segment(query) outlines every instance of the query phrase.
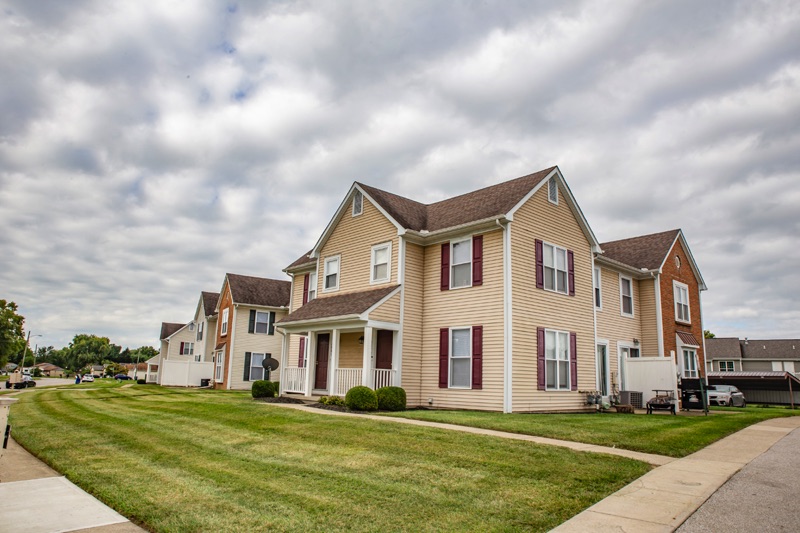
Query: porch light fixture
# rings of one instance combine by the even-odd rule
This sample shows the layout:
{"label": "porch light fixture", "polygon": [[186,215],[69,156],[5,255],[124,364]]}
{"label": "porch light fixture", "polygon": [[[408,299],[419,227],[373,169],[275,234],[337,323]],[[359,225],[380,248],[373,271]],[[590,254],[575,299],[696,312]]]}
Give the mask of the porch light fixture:
{"label": "porch light fixture", "polygon": [[633,343],[638,346],[640,343],[639,339],[637,338],[633,338]]}
{"label": "porch light fixture", "polygon": [[362,345],[364,344],[364,337],[363,335],[358,338],[358,341],[361,346]]}

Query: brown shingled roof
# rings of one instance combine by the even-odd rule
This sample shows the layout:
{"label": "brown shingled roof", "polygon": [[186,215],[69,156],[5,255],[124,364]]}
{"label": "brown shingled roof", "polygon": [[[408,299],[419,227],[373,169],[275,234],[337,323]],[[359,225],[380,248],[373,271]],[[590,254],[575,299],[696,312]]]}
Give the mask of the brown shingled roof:
{"label": "brown shingled roof", "polygon": [[211,316],[215,314],[215,311],[220,294],[213,292],[201,291],[201,295],[203,299],[204,309],[204,316]]}
{"label": "brown shingled roof", "polygon": [[417,231],[436,231],[506,214],[535,187],[557,167],[551,167],[535,173],[431,204],[427,205],[359,183],[357,184],[404,228]]}
{"label": "brown shingled roof", "polygon": [[317,319],[361,314],[367,310],[396,289],[398,285],[365,291],[327,297],[316,298],[277,322],[278,325],[287,325],[291,323]]}
{"label": "brown shingled roof", "polygon": [[162,322],[160,340],[163,340],[167,338],[172,335],[180,329],[184,327],[187,324],[170,323]]}
{"label": "brown shingled roof", "polygon": [[603,256],[608,258],[639,269],[656,270],[661,267],[674,242],[680,231],[679,229],[669,230],[669,231],[603,243],[600,246],[603,251]]}
{"label": "brown shingled roof", "polygon": [[749,339],[746,344],[742,342],[743,357],[749,359],[800,359],[800,339],[760,340]]}
{"label": "brown shingled roof", "polygon": [[238,304],[246,304],[273,307],[288,307],[290,299],[291,282],[286,281],[240,275],[228,273],[227,277],[231,292],[233,301]]}
{"label": "brown shingled roof", "polygon": [[309,257],[312,251],[310,250],[304,254],[284,269],[286,271],[308,265],[316,265],[316,260]]}
{"label": "brown shingled roof", "polygon": [[711,338],[709,339],[705,339],[705,350],[707,359],[734,358],[741,358],[741,350],[739,338]]}

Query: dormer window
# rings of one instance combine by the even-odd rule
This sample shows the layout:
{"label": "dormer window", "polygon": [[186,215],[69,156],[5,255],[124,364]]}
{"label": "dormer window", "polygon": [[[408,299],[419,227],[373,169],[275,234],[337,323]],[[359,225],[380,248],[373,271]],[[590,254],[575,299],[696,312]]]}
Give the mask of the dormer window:
{"label": "dormer window", "polygon": [[352,216],[357,216],[363,213],[363,195],[360,191],[356,190],[354,195],[352,207]]}
{"label": "dormer window", "polygon": [[558,205],[558,189],[556,177],[551,177],[548,183],[548,198],[549,202]]}

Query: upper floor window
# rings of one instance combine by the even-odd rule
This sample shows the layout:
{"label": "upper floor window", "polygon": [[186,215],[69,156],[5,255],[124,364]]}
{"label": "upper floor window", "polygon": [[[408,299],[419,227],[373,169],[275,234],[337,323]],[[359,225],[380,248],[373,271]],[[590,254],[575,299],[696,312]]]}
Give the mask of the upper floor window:
{"label": "upper floor window", "polygon": [[599,267],[594,267],[593,272],[593,281],[594,295],[595,307],[598,309],[602,309],[601,288],[601,271]]}
{"label": "upper floor window", "polygon": [[270,320],[270,312],[254,311],[254,333],[261,334],[267,334],[269,330]]}
{"label": "upper floor window", "polygon": [[196,340],[198,341],[202,341],[203,337],[204,326],[204,322],[199,322],[196,336]]}
{"label": "upper floor window", "polygon": [[221,330],[221,335],[226,335],[228,331],[228,327],[229,309],[225,308],[222,313]]}
{"label": "upper floor window", "polygon": [[317,276],[316,272],[309,273],[309,281],[308,296],[307,301],[311,301],[316,298],[317,280]]}
{"label": "upper floor window", "polygon": [[389,281],[390,277],[391,242],[372,246],[371,271],[370,283]]}
{"label": "upper floor window", "polygon": [[471,286],[471,260],[472,256],[471,239],[464,240],[451,243],[451,288]]}
{"label": "upper floor window", "polygon": [[352,216],[357,216],[363,213],[363,195],[360,191],[356,190],[354,194],[352,209]]}
{"label": "upper floor window", "polygon": [[627,316],[633,316],[634,314],[633,298],[632,279],[624,276],[620,275],[620,287],[621,309],[621,314]]}
{"label": "upper floor window", "polygon": [[722,372],[733,372],[734,370],[734,361],[719,361],[719,371]]}
{"label": "upper floor window", "polygon": [[182,342],[180,347],[181,355],[193,355],[194,351],[193,349],[194,347],[194,343],[190,342]]}
{"label": "upper floor window", "polygon": [[565,332],[550,330],[545,330],[545,362],[546,388],[553,390],[570,390],[571,386],[570,379],[570,344],[569,333]]}
{"label": "upper floor window", "polygon": [[674,289],[675,311],[675,320],[688,323],[691,323],[688,290],[688,286],[682,283],[675,281],[673,283]]}
{"label": "upper floor window", "polygon": [[339,286],[340,256],[334,256],[326,259],[324,263],[324,290],[327,291],[337,290]]}
{"label": "upper floor window", "polygon": [[548,183],[548,198],[549,202],[558,205],[558,187],[557,182],[555,177],[551,177]]}
{"label": "upper floor window", "polygon": [[567,250],[560,247],[544,243],[543,246],[544,280],[544,289],[567,294],[568,291]]}

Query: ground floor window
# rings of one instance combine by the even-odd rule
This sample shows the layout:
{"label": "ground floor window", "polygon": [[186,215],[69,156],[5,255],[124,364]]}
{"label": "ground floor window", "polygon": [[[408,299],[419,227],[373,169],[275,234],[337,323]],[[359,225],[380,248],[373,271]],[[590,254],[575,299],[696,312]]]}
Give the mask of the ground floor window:
{"label": "ground floor window", "polygon": [[569,333],[550,330],[545,330],[545,356],[546,388],[556,390],[570,390],[570,352]]}
{"label": "ground floor window", "polygon": [[696,351],[693,349],[682,349],[683,357],[683,378],[698,378],[699,376],[697,366]]}
{"label": "ground floor window", "polygon": [[620,349],[620,353],[622,357],[631,358],[636,358],[640,357],[640,349],[638,348],[621,346]]}
{"label": "ground floor window", "polygon": [[222,382],[223,377],[224,351],[217,351],[215,355],[215,382]]}
{"label": "ground floor window", "polygon": [[266,354],[260,353],[252,353],[250,363],[250,381],[260,380],[264,379],[264,373],[263,362]]}
{"label": "ground floor window", "polygon": [[470,328],[450,329],[450,381],[449,386],[456,388],[471,388],[471,332]]}

